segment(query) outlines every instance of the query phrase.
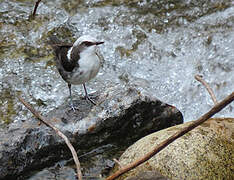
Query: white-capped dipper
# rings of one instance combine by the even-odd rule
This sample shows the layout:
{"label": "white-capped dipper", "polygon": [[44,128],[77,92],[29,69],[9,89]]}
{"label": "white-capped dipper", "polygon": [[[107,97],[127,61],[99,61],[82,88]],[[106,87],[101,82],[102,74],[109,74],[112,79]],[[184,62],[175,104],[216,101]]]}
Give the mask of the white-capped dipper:
{"label": "white-capped dipper", "polygon": [[62,42],[55,36],[50,36],[50,40],[49,44],[53,47],[55,54],[56,58],[55,59],[56,66],[58,70],[64,81],[68,82],[68,86],[70,95],[71,107],[75,112],[75,108],[72,99],[71,89],[71,85],[76,85],[83,84],[86,99],[90,101],[92,104],[96,105],[94,101],[89,97],[86,88],[85,83],[96,76],[100,68],[101,64],[99,57],[96,52],[97,45],[103,44],[105,42],[98,41],[94,38],[88,35],[83,35],[75,41],[73,45],[71,44],[66,44]]}

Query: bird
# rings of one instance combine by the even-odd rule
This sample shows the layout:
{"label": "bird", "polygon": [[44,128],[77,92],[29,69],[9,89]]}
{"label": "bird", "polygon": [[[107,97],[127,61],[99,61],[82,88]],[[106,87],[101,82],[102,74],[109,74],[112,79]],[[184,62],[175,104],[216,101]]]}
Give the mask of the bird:
{"label": "bird", "polygon": [[98,46],[104,43],[103,41],[99,41],[91,35],[83,35],[76,40],[73,44],[69,44],[65,43],[58,39],[54,34],[49,37],[49,43],[53,49],[55,56],[55,64],[59,73],[64,81],[67,83],[69,89],[70,101],[71,110],[75,111],[77,108],[74,106],[72,98],[71,85],[78,85],[82,84],[85,92],[85,96],[86,100],[90,101],[93,105],[97,105],[89,96],[86,88],[85,83],[94,78],[98,73],[101,66],[101,62],[99,56],[96,51]]}

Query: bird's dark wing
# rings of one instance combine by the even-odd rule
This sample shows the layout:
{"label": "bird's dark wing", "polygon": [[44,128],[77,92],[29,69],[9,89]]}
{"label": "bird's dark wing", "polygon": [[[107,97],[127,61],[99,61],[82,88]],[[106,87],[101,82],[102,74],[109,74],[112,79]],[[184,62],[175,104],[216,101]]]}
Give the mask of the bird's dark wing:
{"label": "bird's dark wing", "polygon": [[56,58],[55,59],[56,65],[61,75],[65,73],[61,73],[61,71],[73,72],[71,71],[76,67],[77,63],[77,59],[76,61],[72,59],[69,61],[67,57],[67,54],[69,50],[72,46],[72,44],[66,44],[62,42],[55,36],[50,36],[50,41],[49,43],[54,50]]}

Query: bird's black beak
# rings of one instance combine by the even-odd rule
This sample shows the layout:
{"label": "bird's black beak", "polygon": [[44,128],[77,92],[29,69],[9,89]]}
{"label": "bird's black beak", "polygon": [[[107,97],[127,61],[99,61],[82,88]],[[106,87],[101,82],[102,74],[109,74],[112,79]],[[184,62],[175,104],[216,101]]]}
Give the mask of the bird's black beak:
{"label": "bird's black beak", "polygon": [[103,42],[96,42],[95,45],[99,45],[105,43]]}

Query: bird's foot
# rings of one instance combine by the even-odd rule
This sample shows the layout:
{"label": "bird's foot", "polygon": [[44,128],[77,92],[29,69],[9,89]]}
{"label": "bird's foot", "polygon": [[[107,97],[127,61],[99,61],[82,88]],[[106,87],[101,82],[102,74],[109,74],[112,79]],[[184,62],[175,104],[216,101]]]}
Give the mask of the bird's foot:
{"label": "bird's foot", "polygon": [[77,108],[73,103],[71,104],[70,105],[70,110],[72,110],[74,112],[78,110],[78,106]]}
{"label": "bird's foot", "polygon": [[93,101],[95,100],[92,100],[87,94],[85,97],[86,101],[87,100],[93,104],[94,105],[95,105],[97,104]]}

